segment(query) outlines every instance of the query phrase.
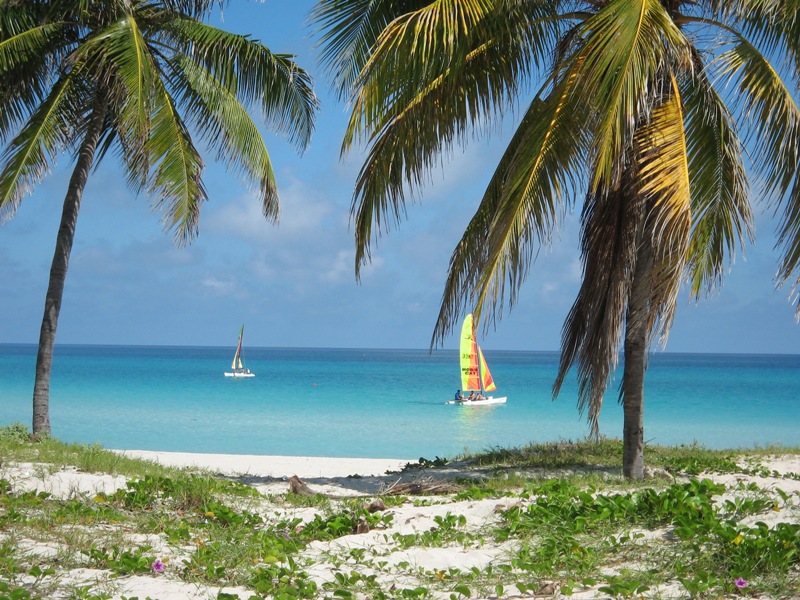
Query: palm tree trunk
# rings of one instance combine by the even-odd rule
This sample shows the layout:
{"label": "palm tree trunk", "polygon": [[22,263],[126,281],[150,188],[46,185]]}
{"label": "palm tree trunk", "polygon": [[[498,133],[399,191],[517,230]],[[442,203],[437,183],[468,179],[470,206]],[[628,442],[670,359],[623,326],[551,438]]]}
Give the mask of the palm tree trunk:
{"label": "palm tree trunk", "polygon": [[32,431],[35,436],[50,436],[49,401],[50,377],[57,324],[62,301],[69,259],[73,243],[81,199],[104,124],[107,108],[105,101],[99,96],[95,104],[86,134],[80,149],[77,162],[72,174],[63,207],[50,274],[39,341],[33,396],[33,408]]}
{"label": "palm tree trunk", "polygon": [[643,427],[644,419],[644,379],[647,363],[649,301],[651,293],[651,276],[653,261],[652,247],[648,236],[644,235],[637,256],[631,295],[626,316],[626,332],[624,346],[624,367],[622,387],[622,395],[624,415],[623,436],[623,473],[626,479],[644,479]]}

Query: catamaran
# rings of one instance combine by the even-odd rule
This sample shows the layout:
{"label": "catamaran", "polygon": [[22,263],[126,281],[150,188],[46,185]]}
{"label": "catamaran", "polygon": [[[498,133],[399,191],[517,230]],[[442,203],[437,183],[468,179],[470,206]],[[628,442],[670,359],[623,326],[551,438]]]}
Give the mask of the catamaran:
{"label": "catamaran", "polygon": [[477,343],[474,330],[473,315],[469,313],[465,318],[462,327],[460,345],[460,361],[462,386],[461,391],[477,393],[472,400],[465,397],[448,401],[447,404],[458,404],[472,406],[499,404],[507,402],[507,397],[499,397],[487,396],[483,393],[497,390],[493,379],[480,347]]}
{"label": "catamaran", "polygon": [[240,330],[237,347],[233,359],[231,366],[232,372],[224,372],[225,377],[245,378],[250,377],[255,377],[255,374],[244,366],[242,343],[243,337],[243,325]]}

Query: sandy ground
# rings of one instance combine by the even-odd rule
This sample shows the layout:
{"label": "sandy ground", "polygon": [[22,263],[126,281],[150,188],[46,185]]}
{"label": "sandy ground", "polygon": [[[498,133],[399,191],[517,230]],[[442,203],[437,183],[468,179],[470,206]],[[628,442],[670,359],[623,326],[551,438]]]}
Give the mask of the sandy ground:
{"label": "sandy ground", "polygon": [[[436,520],[451,515],[463,515],[466,519],[465,530],[479,533],[497,519],[497,512],[520,498],[457,501],[450,497],[423,504],[407,503],[387,510],[392,516],[392,528],[344,536],[329,542],[313,542],[303,554],[312,563],[304,569],[321,584],[332,579],[337,569],[330,564],[330,557],[352,555],[352,550],[362,548],[391,565],[409,565],[427,570],[485,569],[508,554],[512,547],[490,541],[473,548],[460,546],[395,548],[391,542],[393,534],[406,535],[436,528]],[[253,486],[270,498],[288,492],[288,478],[296,474],[315,492],[336,496],[373,496],[393,485],[411,480],[421,481],[430,475],[422,471],[410,475],[401,471],[412,460],[198,454],[136,451],[118,451],[127,456],[154,461],[167,466],[200,468]],[[114,578],[98,570],[82,569],[59,575],[70,585],[106,586],[113,600],[137,598],[143,600],[212,600],[222,591],[188,583],[171,574],[169,567],[163,574]],[[70,467],[54,471],[46,466],[27,463],[5,463],[0,468],[0,478],[8,480],[16,491],[32,490],[47,492],[58,498],[90,497],[100,492],[108,494],[125,487],[126,478],[104,474],[84,473]],[[729,486],[753,481],[764,489],[779,488],[789,494],[800,494],[800,481],[791,478],[724,475],[714,478]],[[759,462],[780,474],[800,474],[800,457],[785,456]],[[314,509],[270,504],[263,512],[307,519],[313,519]],[[168,565],[179,564],[182,557],[162,539],[156,536],[146,542],[162,553]],[[800,514],[796,505],[767,516],[772,523],[782,521],[799,522]],[[474,470],[452,465],[447,470],[436,469],[436,477],[479,476]],[[664,598],[681,598],[681,587],[663,586],[647,597]],[[400,573],[385,582],[385,586],[414,587],[416,583]],[[25,542],[27,551],[45,555],[57,550],[32,540]],[[238,594],[241,600],[251,598],[252,590],[225,587],[226,594]],[[581,590],[571,598],[583,599],[604,597],[595,590]],[[557,589],[544,588],[537,597],[562,597]],[[532,598],[535,594],[516,595],[510,590],[500,598]],[[447,599],[450,593],[437,594],[433,597]],[[348,568],[358,569],[360,565],[352,564]],[[320,591],[320,598],[331,593]],[[656,538],[661,532],[652,532]]]}
{"label": "sandy ground", "polygon": [[301,478],[340,478],[354,475],[363,476],[383,475],[388,471],[399,471],[412,460],[402,459],[343,458],[242,455],[229,455],[128,450],[119,452],[125,456],[153,461],[166,466],[181,467],[198,467],[229,475],[243,474],[259,477],[273,477],[278,478],[296,475]]}

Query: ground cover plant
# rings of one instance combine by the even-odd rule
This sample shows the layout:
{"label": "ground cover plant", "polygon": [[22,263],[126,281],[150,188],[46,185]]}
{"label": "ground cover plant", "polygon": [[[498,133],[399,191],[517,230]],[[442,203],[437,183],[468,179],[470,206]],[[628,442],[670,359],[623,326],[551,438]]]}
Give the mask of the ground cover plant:
{"label": "ground cover plant", "polygon": [[[648,448],[654,477],[644,482],[626,482],[618,466],[622,443],[616,440],[538,445],[515,449],[496,449],[452,461],[424,459],[384,478],[384,484],[368,492],[299,496],[282,480],[248,484],[247,478],[168,468],[124,457],[98,447],[66,444],[50,438],[30,443],[23,426],[0,428],[0,599],[168,600],[174,598],[241,600],[310,598],[429,599],[561,597],[584,598],[788,598],[800,596],[800,468],[786,470],[785,464],[800,466],[800,449],[776,448],[741,451],[711,451],[700,447]],[[400,479],[415,482],[419,495],[388,494]],[[451,494],[425,494],[444,478],[458,489]],[[58,487],[54,482],[68,474],[90,486]],[[350,485],[362,485],[361,478],[350,478]]]}

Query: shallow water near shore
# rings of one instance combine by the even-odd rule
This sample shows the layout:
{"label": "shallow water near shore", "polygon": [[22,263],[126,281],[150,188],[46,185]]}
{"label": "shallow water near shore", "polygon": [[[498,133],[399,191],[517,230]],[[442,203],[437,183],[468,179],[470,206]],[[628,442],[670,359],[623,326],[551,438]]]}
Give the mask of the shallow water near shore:
{"label": "shallow water near shore", "polygon": [[[459,386],[457,351],[412,350],[264,348],[246,349],[246,366],[258,375],[250,379],[225,378],[232,352],[231,348],[92,346],[57,346],[51,382],[51,424],[54,435],[66,442],[98,443],[107,448],[265,455],[397,458],[452,457],[460,453],[541,442],[584,439],[590,429],[576,408],[577,390],[574,377],[569,377],[557,401],[551,399],[551,388],[558,366],[557,352],[485,351],[499,389],[493,394],[509,397],[506,405],[476,407],[445,405]],[[771,444],[800,446],[800,355],[722,355],[655,353],[646,376],[645,438],[649,443],[670,445],[698,443],[709,448],[749,448]],[[30,425],[36,345],[0,345],[0,426],[17,421]],[[621,437],[622,411],[617,403],[618,379],[609,387],[600,422],[602,436]]]}

